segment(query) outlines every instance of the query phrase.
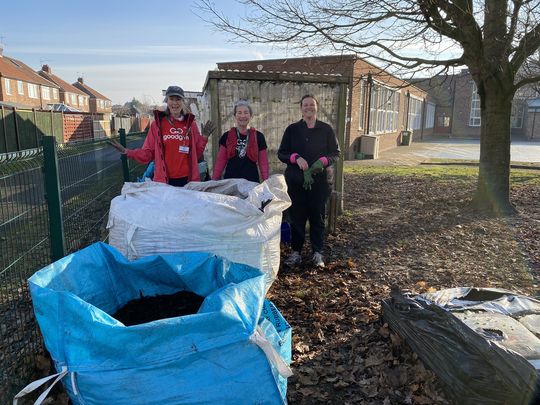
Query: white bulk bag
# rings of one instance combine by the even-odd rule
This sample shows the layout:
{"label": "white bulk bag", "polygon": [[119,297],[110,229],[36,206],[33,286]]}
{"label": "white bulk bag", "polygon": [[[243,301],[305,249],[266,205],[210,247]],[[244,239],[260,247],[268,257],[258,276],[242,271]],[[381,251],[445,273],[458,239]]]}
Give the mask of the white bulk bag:
{"label": "white bulk bag", "polygon": [[258,268],[266,274],[268,288],[277,275],[280,261],[280,239],[282,212],[291,205],[283,175],[274,175],[260,184],[241,179],[189,183],[184,188],[174,187],[158,182],[124,183],[121,195],[112,199],[107,227],[110,232],[108,242],[130,260],[155,254],[202,251],[222,256],[234,262],[242,263]]}

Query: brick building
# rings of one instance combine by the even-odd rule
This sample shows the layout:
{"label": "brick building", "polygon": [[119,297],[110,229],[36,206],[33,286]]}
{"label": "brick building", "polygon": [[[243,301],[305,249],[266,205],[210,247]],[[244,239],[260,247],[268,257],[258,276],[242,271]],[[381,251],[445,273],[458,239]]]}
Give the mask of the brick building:
{"label": "brick building", "polygon": [[85,83],[83,78],[79,77],[73,85],[75,87],[86,94],[90,100],[90,112],[93,113],[104,114],[105,119],[110,119],[112,115],[112,103],[110,99],[100,93],[89,86]]}
{"label": "brick building", "polygon": [[217,63],[218,69],[291,73],[308,73],[338,75],[348,78],[350,91],[348,96],[345,141],[346,145],[342,145],[345,159],[353,159],[358,152],[365,151],[365,145],[375,142],[378,151],[383,151],[395,147],[401,143],[401,132],[407,129],[412,131],[414,137],[422,137],[432,134],[435,106],[429,99],[426,92],[353,55],[330,56],[227,62]]}
{"label": "brick building", "polygon": [[60,102],[81,112],[89,112],[89,97],[83,92],[62,79],[56,75],[52,73],[52,69],[47,65],[43,65],[38,74],[48,80],[56,84],[60,89]]}
{"label": "brick building", "polygon": [[3,55],[2,47],[0,50],[0,104],[5,106],[30,109],[46,109],[48,105],[58,103],[60,99],[59,88],[56,84],[40,76],[28,66],[19,60]]}
{"label": "brick building", "polygon": [[[454,137],[460,137],[479,138],[481,122],[480,99],[474,82],[468,70],[464,69],[459,74],[438,76],[427,79],[418,79],[414,81],[415,85],[425,90],[436,103],[434,133],[440,135],[446,135]],[[511,123],[512,136],[520,138],[540,138],[540,132],[536,133],[536,122],[533,129],[533,120],[536,111],[528,106],[538,95],[532,87],[524,87],[517,92],[513,101]]]}

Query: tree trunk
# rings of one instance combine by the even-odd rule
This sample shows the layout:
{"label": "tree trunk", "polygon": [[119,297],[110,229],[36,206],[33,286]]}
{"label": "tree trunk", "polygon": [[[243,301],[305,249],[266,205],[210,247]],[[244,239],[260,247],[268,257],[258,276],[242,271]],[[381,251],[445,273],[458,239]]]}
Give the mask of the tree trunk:
{"label": "tree trunk", "polygon": [[497,80],[487,80],[479,88],[483,91],[479,91],[481,99],[481,132],[480,163],[477,189],[473,201],[474,207],[491,214],[501,216],[513,214],[515,210],[510,202],[510,155],[512,94],[510,90],[503,88],[504,84]]}

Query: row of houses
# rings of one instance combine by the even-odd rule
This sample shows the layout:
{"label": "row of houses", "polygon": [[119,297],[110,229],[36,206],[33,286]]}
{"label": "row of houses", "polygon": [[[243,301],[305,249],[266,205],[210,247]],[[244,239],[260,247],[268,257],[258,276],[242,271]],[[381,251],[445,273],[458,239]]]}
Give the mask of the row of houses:
{"label": "row of houses", "polygon": [[71,112],[78,112],[102,115],[101,119],[110,120],[112,111],[112,103],[110,99],[86,84],[83,78],[79,77],[76,82],[71,84],[53,73],[51,67],[44,64],[39,71],[35,71],[27,65],[21,61],[4,55],[0,46],[0,106],[12,107],[26,109],[51,110],[59,110]]}

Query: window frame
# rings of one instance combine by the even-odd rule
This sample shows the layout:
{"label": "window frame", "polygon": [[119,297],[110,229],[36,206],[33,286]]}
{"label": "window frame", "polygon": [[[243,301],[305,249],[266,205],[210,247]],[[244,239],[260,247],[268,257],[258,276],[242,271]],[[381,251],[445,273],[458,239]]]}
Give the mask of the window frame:
{"label": "window frame", "polygon": [[399,115],[399,108],[400,92],[396,89],[374,81],[371,89],[370,112],[370,132],[377,134],[381,134],[397,132],[398,128],[397,116]]}
{"label": "window frame", "polygon": [[38,86],[35,84],[31,83],[27,83],[28,98],[37,99],[39,98],[38,93]]}
{"label": "window frame", "polygon": [[426,129],[430,129],[435,127],[435,116],[436,104],[429,101],[427,101],[426,104],[426,112],[424,124]]}
{"label": "window frame", "polygon": [[11,81],[9,78],[5,77],[4,78],[4,84],[5,94],[8,95],[12,95],[11,86]]}
{"label": "window frame", "polygon": [[50,93],[50,88],[47,86],[41,86],[41,93],[43,100],[51,100]]}
{"label": "window frame", "polygon": [[479,94],[478,94],[476,85],[474,81],[472,83],[472,90],[470,106],[469,125],[471,127],[481,127],[481,102]]}

